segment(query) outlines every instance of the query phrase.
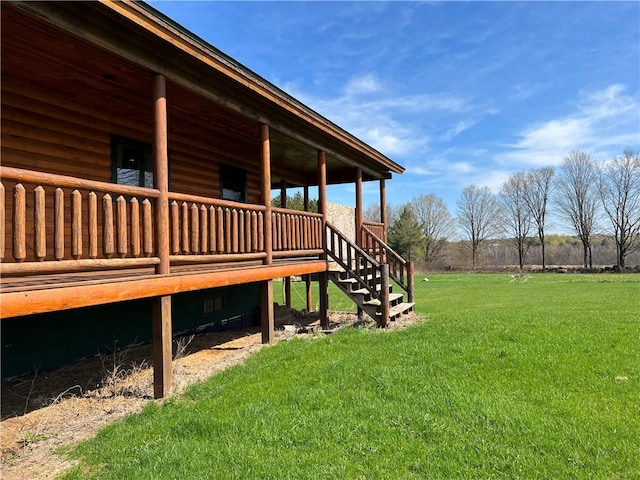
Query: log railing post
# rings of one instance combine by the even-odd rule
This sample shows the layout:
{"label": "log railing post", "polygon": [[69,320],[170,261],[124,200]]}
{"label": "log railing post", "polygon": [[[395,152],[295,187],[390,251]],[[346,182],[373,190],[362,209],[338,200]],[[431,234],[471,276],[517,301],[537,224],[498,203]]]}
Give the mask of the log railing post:
{"label": "log railing post", "polygon": [[[265,208],[263,219],[263,228],[264,248],[266,255],[263,262],[266,266],[272,264],[273,258],[273,242],[271,197],[270,138],[269,126],[263,123],[260,128],[261,146],[261,185],[262,201]],[[275,336],[274,327],[273,292],[273,280],[269,280],[261,282],[261,310],[262,344],[269,344],[273,342]]]}
{"label": "log railing post", "polygon": [[408,302],[413,303],[415,302],[414,289],[414,262],[411,261],[407,263],[407,277],[406,282],[408,287],[407,292]]}
{"label": "log railing post", "polygon": [[[152,147],[154,168],[154,181],[155,187],[160,193],[155,206],[155,227],[154,235],[156,254],[161,261],[156,267],[156,274],[165,275],[170,273],[169,205],[168,188],[168,138],[166,80],[163,75],[158,74],[153,77],[152,83],[154,120],[153,125],[153,143]],[[172,377],[172,329],[171,296],[161,296],[153,299],[152,319],[153,337],[154,398],[162,398],[170,392]]]}

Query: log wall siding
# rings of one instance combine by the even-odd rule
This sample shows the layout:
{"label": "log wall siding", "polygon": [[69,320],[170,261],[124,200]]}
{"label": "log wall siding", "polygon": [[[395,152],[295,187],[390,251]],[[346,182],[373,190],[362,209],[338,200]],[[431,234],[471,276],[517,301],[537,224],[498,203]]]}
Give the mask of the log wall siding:
{"label": "log wall siding", "polygon": [[[74,103],[71,99],[61,97],[31,85],[20,85],[9,77],[3,77],[1,96],[2,122],[1,144],[3,165],[111,183],[112,177],[111,134],[143,141],[151,138],[151,125],[128,121],[126,117],[100,109]],[[241,166],[247,170],[247,199],[249,203],[260,203],[259,175],[249,161],[239,162],[235,158],[211,154],[203,142],[193,142],[170,134],[170,190],[217,198],[219,194],[220,181],[219,166],[221,162]],[[75,235],[76,241],[71,241],[72,190],[63,191],[64,231],[57,231],[66,241],[58,243],[57,256],[54,250],[54,233],[49,227],[44,234],[44,247],[42,240],[43,230],[35,231],[35,184],[25,184],[25,222],[24,259],[49,260],[59,257],[63,258],[82,257],[72,251],[73,245],[89,245],[89,232],[84,228],[81,236]],[[7,193],[4,198],[6,212],[4,226],[6,232],[5,247],[0,255],[8,262],[13,257],[7,250],[13,246],[13,190],[16,184],[10,181],[3,183]],[[44,191],[44,216],[47,224],[53,225],[54,212],[53,189],[43,185]],[[97,222],[97,236],[102,239],[104,226],[102,201],[100,197]],[[131,205],[127,200],[125,217],[131,219]],[[86,209],[88,191],[79,192]],[[109,253],[105,255],[125,256],[120,246],[121,254]],[[131,247],[134,253],[138,247],[135,242]],[[99,258],[106,254],[100,249]],[[42,248],[46,249],[46,254],[42,257]],[[151,114],[151,102],[149,102],[149,117]],[[88,211],[83,213],[85,223]],[[139,209],[143,199],[138,199]],[[140,240],[134,235],[134,242]]]}

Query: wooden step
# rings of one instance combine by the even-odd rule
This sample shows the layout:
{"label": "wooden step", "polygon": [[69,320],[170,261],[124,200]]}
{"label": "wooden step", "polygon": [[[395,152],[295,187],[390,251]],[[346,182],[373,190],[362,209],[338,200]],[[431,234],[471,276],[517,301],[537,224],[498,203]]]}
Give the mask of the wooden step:
{"label": "wooden step", "polygon": [[400,315],[406,313],[410,312],[414,307],[415,303],[411,302],[405,302],[394,306],[390,308],[390,312],[389,314],[390,320],[393,320]]}

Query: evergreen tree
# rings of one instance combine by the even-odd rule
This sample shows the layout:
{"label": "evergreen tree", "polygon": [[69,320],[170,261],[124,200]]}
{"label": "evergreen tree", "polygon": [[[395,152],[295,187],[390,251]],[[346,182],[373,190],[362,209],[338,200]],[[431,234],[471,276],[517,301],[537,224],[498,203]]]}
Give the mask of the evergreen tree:
{"label": "evergreen tree", "polygon": [[400,213],[391,225],[388,234],[389,246],[405,259],[410,261],[418,255],[423,238],[422,228],[416,217],[415,212],[409,204],[406,204],[401,207]]}

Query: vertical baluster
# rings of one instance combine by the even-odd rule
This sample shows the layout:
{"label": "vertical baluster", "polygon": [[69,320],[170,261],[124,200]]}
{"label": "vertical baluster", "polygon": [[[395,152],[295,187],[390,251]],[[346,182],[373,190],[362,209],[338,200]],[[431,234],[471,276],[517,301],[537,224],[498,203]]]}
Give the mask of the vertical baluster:
{"label": "vertical baluster", "polygon": [[89,258],[94,259],[98,257],[98,220],[97,195],[93,191],[88,194],[88,228],[89,250]]}
{"label": "vertical baluster", "polygon": [[200,212],[200,252],[204,254],[208,253],[208,224],[207,209],[205,205],[201,205],[199,210]]}
{"label": "vertical baluster", "polygon": [[264,249],[264,225],[263,220],[264,216],[262,212],[258,212],[257,216],[258,240],[258,251],[262,252]]}
{"label": "vertical baluster", "polygon": [[237,217],[238,223],[237,229],[238,231],[238,249],[240,253],[244,253],[245,241],[245,232],[244,211],[240,210]]}
{"label": "vertical baluster", "polygon": [[114,227],[113,206],[110,194],[105,194],[103,197],[103,253],[104,257],[108,259],[112,257],[115,250],[114,243]]}
{"label": "vertical baluster", "polygon": [[309,221],[310,219],[309,217],[305,217],[302,219],[303,227],[303,231],[302,248],[305,249],[309,249],[310,247],[309,235],[310,229]]}
{"label": "vertical baluster", "polygon": [[210,206],[208,210],[209,222],[209,253],[215,253],[217,247],[216,242],[217,238],[216,223],[216,212],[214,207]]}
{"label": "vertical baluster", "polygon": [[175,255],[180,253],[180,229],[179,212],[179,208],[178,204],[175,200],[170,203],[170,219],[171,241],[171,253]]}
{"label": "vertical baluster", "polygon": [[146,198],[142,203],[142,210],[143,242],[143,253],[145,257],[149,257],[153,255],[153,219],[151,202]]}
{"label": "vertical baluster", "polygon": [[281,223],[280,214],[276,213],[272,215],[271,219],[272,225],[272,251],[276,251],[280,250],[280,237]]}
{"label": "vertical baluster", "polygon": [[291,244],[292,236],[292,230],[291,232],[292,220],[291,215],[285,214],[283,217],[282,227],[283,231],[282,237],[283,241],[283,245],[282,246],[283,250],[287,250],[291,249],[292,243]]}
{"label": "vertical baluster", "polygon": [[238,235],[239,231],[238,224],[238,211],[234,208],[231,213],[232,223],[232,252],[237,254],[238,250]]}
{"label": "vertical baluster", "polygon": [[71,194],[72,206],[71,252],[72,258],[76,260],[81,258],[83,250],[82,227],[82,194],[77,190],[73,190]]}
{"label": "vertical baluster", "polygon": [[120,258],[125,258],[127,254],[127,232],[128,228],[126,214],[126,201],[122,195],[119,195],[116,200],[116,229],[117,249],[117,253]]}
{"label": "vertical baluster", "polygon": [[258,217],[257,212],[253,211],[251,214],[251,225],[250,229],[251,233],[251,246],[250,251],[254,252],[258,251]]}
{"label": "vertical baluster", "polygon": [[26,236],[26,200],[25,189],[23,185],[19,183],[14,186],[13,217],[13,256],[17,263],[24,261],[26,254],[25,238]]}
{"label": "vertical baluster", "polygon": [[199,244],[200,238],[199,212],[198,206],[194,203],[190,206],[190,211],[191,223],[190,221],[191,229],[190,233],[191,237],[191,251],[195,254],[199,253],[200,248]]}
{"label": "vertical baluster", "polygon": [[216,211],[217,243],[217,252],[221,253],[225,251],[225,248],[224,237],[225,239],[224,230],[223,209],[219,206]]}
{"label": "vertical baluster", "polygon": [[188,217],[189,211],[187,202],[183,202],[181,206],[181,250],[183,254],[189,254],[189,221]]}
{"label": "vertical baluster", "polygon": [[245,211],[245,252],[252,252],[252,239],[253,237],[251,228],[251,219],[252,215],[249,211]]}
{"label": "vertical baluster", "polygon": [[134,197],[130,202],[130,221],[131,237],[130,241],[131,251],[131,255],[135,258],[139,257],[141,252],[140,237],[140,208],[138,200]]}
{"label": "vertical baluster", "polygon": [[45,202],[45,189],[41,186],[39,186],[34,189],[34,201],[35,205],[34,220],[34,230],[35,234],[34,245],[34,253],[36,260],[43,261],[46,256],[46,218],[45,211],[46,207]]}
{"label": "vertical baluster", "polygon": [[231,212],[228,208],[224,208],[224,221],[225,243],[225,253],[232,253],[231,234]]}
{"label": "vertical baluster", "polygon": [[5,237],[6,233],[5,226],[5,220],[6,216],[5,211],[5,189],[4,185],[0,182],[0,260],[4,260],[5,246]]}
{"label": "vertical baluster", "polygon": [[57,188],[54,192],[54,258],[61,261],[64,257],[64,193],[61,188]]}
{"label": "vertical baluster", "polygon": [[301,230],[302,232],[301,223],[301,217],[297,216],[293,218],[295,218],[295,223],[294,227],[295,233],[295,249],[300,249],[301,245]]}

